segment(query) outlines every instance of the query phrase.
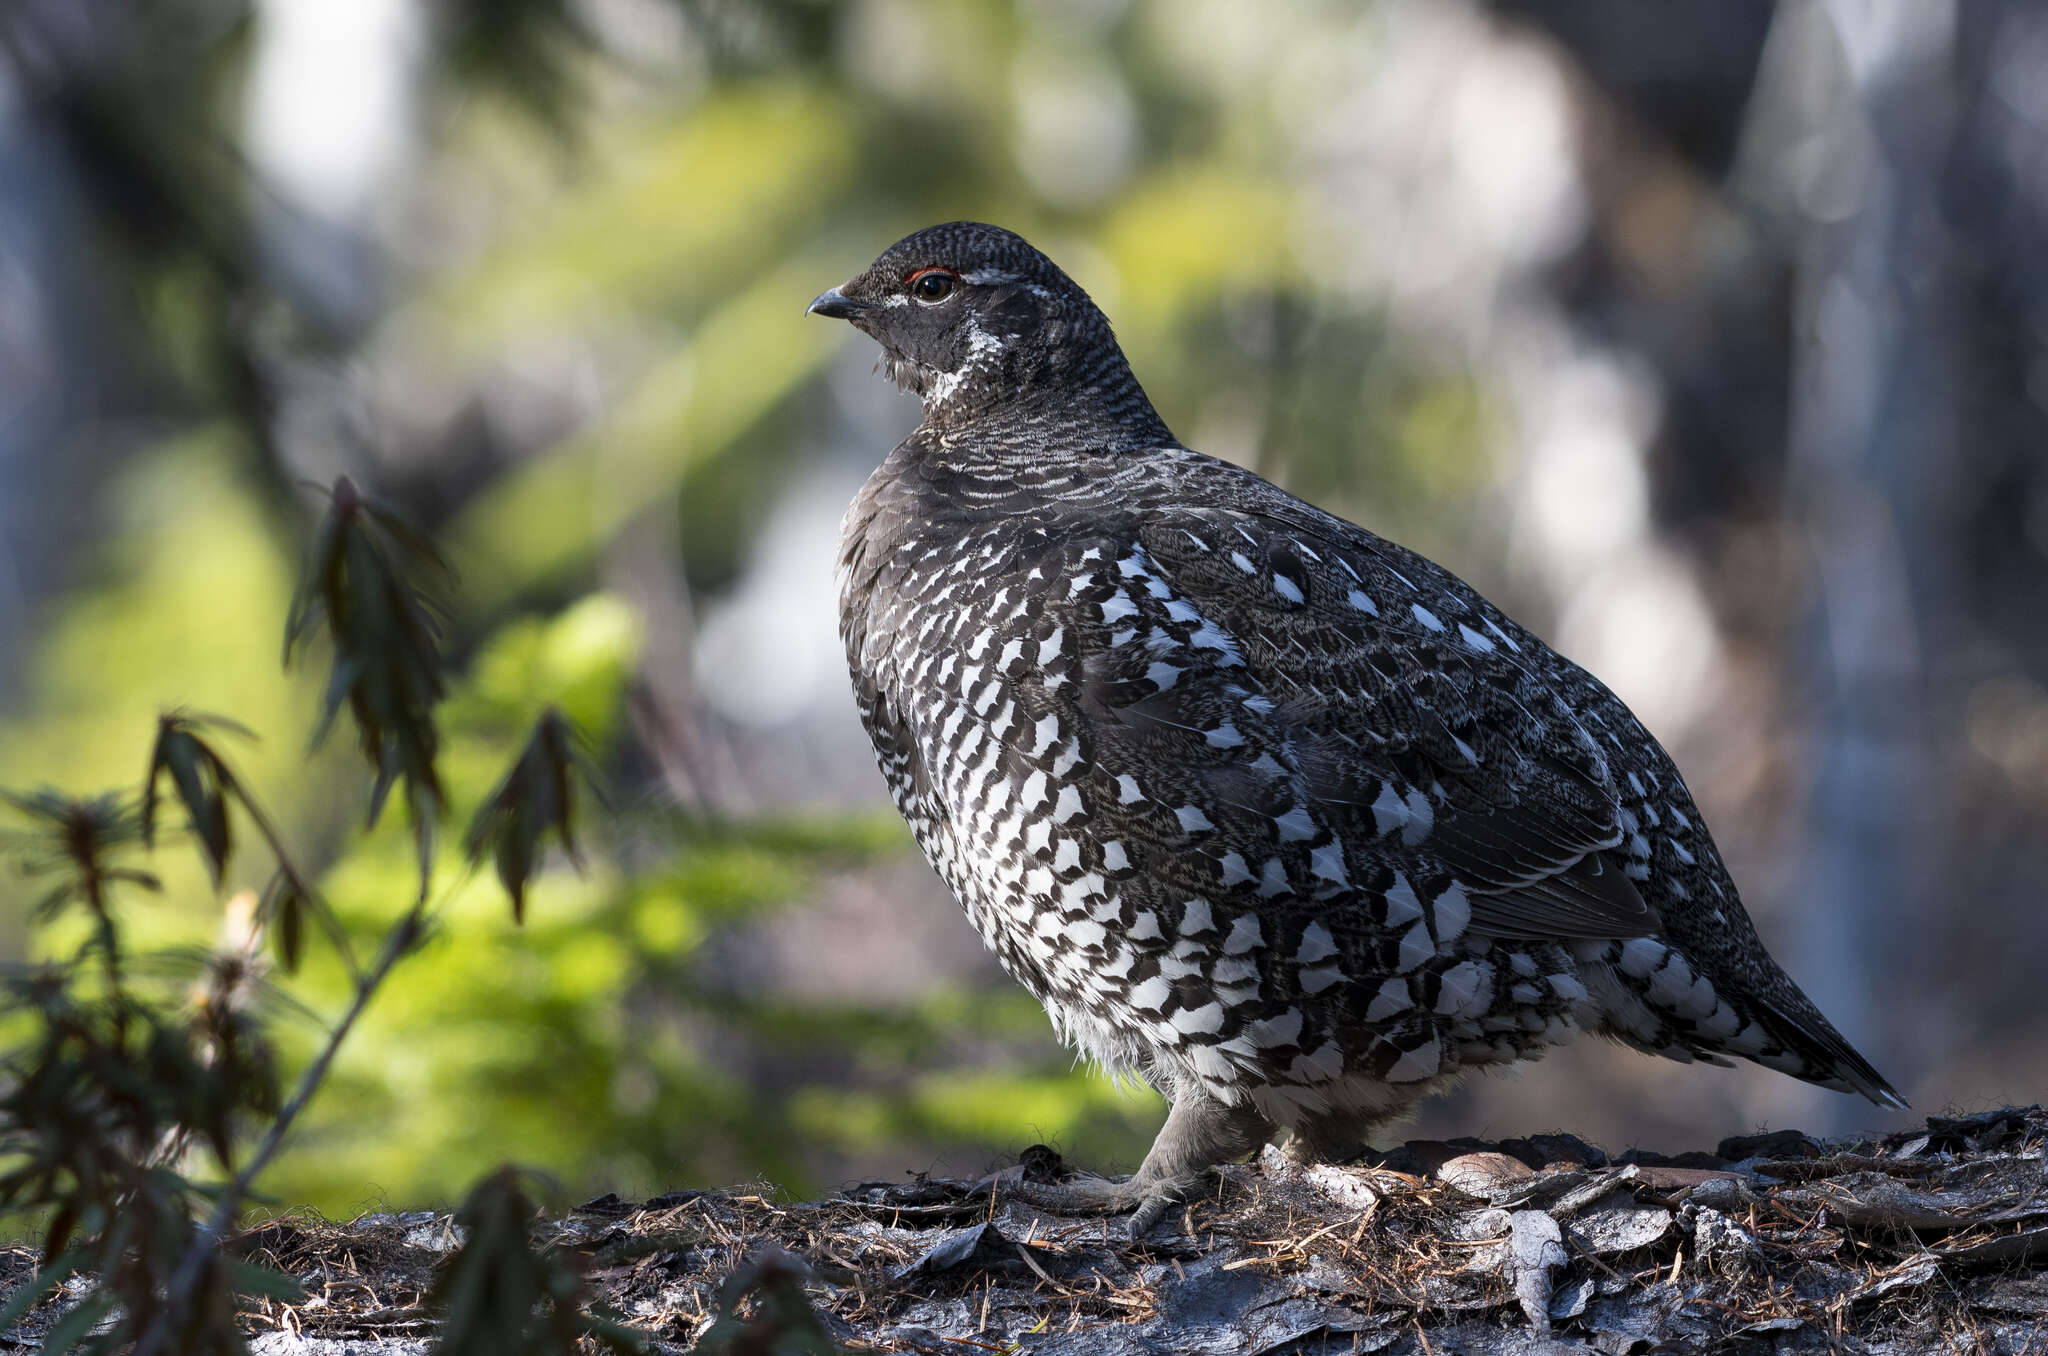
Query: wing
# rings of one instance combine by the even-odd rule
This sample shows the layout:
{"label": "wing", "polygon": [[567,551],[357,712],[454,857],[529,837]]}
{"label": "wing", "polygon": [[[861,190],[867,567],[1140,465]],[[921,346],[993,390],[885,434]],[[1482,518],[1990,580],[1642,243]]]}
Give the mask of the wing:
{"label": "wing", "polygon": [[1406,919],[1503,938],[1626,938],[1655,932],[1659,920],[1607,852],[1624,839],[1619,797],[1599,748],[1525,657],[1536,643],[1447,573],[1352,526],[1305,507],[1289,518],[1235,509],[1173,509],[1133,518],[1127,536],[1100,548],[1100,565],[1067,605],[1077,697],[1098,767],[1143,767],[1169,785],[1143,790],[1197,832],[1152,844],[1190,889],[1227,887],[1283,907],[1282,894],[1329,904],[1347,896],[1368,898],[1376,930],[1395,936]]}

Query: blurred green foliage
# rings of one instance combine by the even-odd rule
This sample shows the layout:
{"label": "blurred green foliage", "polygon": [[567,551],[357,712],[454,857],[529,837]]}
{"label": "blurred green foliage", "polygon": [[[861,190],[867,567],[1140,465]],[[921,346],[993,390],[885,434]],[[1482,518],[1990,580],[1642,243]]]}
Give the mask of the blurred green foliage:
{"label": "blurred green foliage", "polygon": [[[228,158],[171,184],[208,202],[205,239],[128,260],[139,344],[174,393],[172,433],[127,455],[99,494],[95,543],[74,562],[72,589],[46,609],[19,704],[0,726],[0,784],[91,789],[136,781],[159,709],[217,710],[262,733],[237,766],[281,819],[357,942],[369,946],[417,887],[407,828],[389,815],[371,831],[343,741],[308,752],[319,664],[281,673],[275,651],[305,528],[286,493],[295,466],[251,388],[309,366],[428,388],[448,408],[525,345],[578,355],[600,372],[594,415],[433,494],[456,575],[447,639],[468,662],[441,713],[448,823],[467,819],[548,705],[566,712],[623,785],[592,834],[586,870],[551,861],[514,929],[495,881],[444,856],[433,884],[433,933],[346,1043],[331,1084],[260,1186],[271,1201],[332,1211],[441,1202],[501,1159],[535,1164],[575,1191],[631,1193],[761,1176],[803,1192],[820,1153],[926,1168],[937,1146],[1017,1147],[1041,1137],[1093,1163],[1135,1160],[1159,1105],[1073,1067],[1021,991],[937,992],[904,1006],[824,1003],[733,991],[704,960],[720,932],[775,910],[800,908],[825,876],[907,851],[908,838],[887,808],[831,818],[668,810],[633,749],[630,703],[650,650],[644,614],[599,568],[624,532],[673,508],[691,583],[728,580],[779,487],[801,472],[823,370],[846,337],[802,316],[804,301],[919,224],[966,215],[1002,221],[1038,238],[1104,299],[1159,406],[1184,436],[1239,429],[1231,454],[1254,458],[1341,509],[1362,493],[1430,533],[1487,472],[1487,396],[1454,361],[1384,363],[1385,319],[1287,245],[1312,217],[1261,75],[1206,67],[1175,37],[1172,5],[1141,3],[1079,40],[1030,5],[898,0],[884,4],[679,5],[692,58],[650,72],[603,50],[560,4],[454,5],[428,68],[448,99],[424,120],[406,212],[446,228],[431,250],[387,241],[396,297],[360,335],[258,323],[244,305],[262,271],[217,219],[252,202]],[[1080,52],[1109,66],[1135,105],[1129,167],[1101,193],[1070,193],[1019,173],[1017,149],[1038,88]],[[128,919],[139,948],[204,947],[220,934],[221,897],[263,885],[261,866],[238,865],[217,892],[195,857],[166,867],[164,896]],[[162,111],[178,146],[236,139],[231,104],[206,83]],[[38,958],[76,945],[75,920],[32,924],[16,906],[0,913],[0,952]],[[349,980],[331,954],[315,947],[289,991],[323,1018],[345,1000]],[[288,1072],[321,1044],[319,1023],[280,1005],[278,1039]],[[224,84],[247,58],[247,27],[225,25],[203,57]],[[1292,41],[1344,31],[1356,18],[1306,7]],[[104,99],[144,98],[150,82],[108,82]]]}

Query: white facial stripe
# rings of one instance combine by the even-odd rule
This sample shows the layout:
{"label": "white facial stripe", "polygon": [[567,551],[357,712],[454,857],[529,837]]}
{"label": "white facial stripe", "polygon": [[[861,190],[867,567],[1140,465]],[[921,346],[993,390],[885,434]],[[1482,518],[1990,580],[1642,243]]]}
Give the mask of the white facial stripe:
{"label": "white facial stripe", "polygon": [[970,373],[990,365],[1006,346],[1004,339],[982,328],[975,317],[970,315],[968,319],[967,354],[960,368],[950,372],[932,371],[923,394],[928,407],[942,405],[953,396]]}
{"label": "white facial stripe", "polygon": [[1005,345],[1003,340],[983,329],[977,324],[971,322],[968,339],[970,352],[969,363],[974,362],[978,358],[1003,349]]}

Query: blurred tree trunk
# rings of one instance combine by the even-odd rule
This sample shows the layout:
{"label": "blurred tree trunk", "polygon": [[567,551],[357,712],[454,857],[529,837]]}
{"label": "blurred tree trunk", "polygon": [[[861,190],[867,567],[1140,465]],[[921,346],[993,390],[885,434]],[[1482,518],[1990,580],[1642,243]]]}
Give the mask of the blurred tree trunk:
{"label": "blurred tree trunk", "polygon": [[[1925,614],[1950,608],[1953,585],[1934,511],[1956,444],[1955,354],[1958,306],[1939,191],[1954,139],[1953,12],[1949,5],[1869,6],[1846,0],[1804,0],[1782,7],[1774,40],[1780,84],[1759,97],[1786,99],[1790,134],[1779,143],[1803,225],[1796,252],[1787,500],[1801,523],[1815,574],[1803,631],[1808,811],[1795,887],[1799,974],[1819,1006],[1865,1048],[1888,1049],[1886,979],[1905,958],[1897,945],[1924,862],[1932,780],[1925,723]],[[1830,1100],[1824,1113],[1843,1128],[1865,1110]]]}
{"label": "blurred tree trunk", "polygon": [[74,248],[87,223],[63,138],[0,48],[0,704],[19,699],[36,616],[65,579],[65,563],[88,529],[87,489],[116,455],[116,428],[132,378],[88,256]]}

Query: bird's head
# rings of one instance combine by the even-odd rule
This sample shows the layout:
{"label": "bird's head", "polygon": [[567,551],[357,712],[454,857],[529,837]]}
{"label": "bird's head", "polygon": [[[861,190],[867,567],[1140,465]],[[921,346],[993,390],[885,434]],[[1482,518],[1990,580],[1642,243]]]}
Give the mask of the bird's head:
{"label": "bird's head", "polygon": [[922,398],[928,420],[956,424],[1049,399],[1071,407],[1093,392],[1129,410],[1132,399],[1144,403],[1105,318],[1086,293],[1046,256],[1012,232],[982,223],[956,222],[921,229],[885,250],[865,272],[813,299],[808,312],[847,320],[881,344],[889,376]]}

